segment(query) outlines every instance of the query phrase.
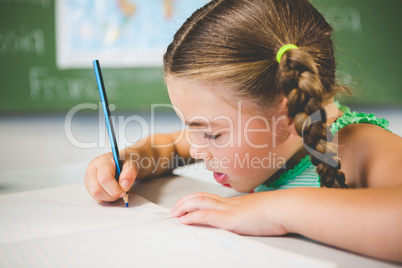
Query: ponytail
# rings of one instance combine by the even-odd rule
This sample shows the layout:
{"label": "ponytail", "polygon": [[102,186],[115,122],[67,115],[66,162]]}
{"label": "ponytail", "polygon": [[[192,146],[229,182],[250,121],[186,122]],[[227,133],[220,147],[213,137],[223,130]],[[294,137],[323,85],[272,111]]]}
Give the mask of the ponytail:
{"label": "ponytail", "polygon": [[[332,134],[330,137],[326,124],[326,113],[323,104],[325,88],[320,80],[317,66],[312,57],[306,52],[301,49],[292,49],[285,52],[279,64],[278,77],[278,85],[284,94],[288,99],[288,105],[289,117],[293,119],[297,133],[303,138],[304,145],[311,155],[311,161],[317,168],[317,172],[321,179],[321,186],[325,187],[344,188],[349,188],[345,183],[345,175],[340,169],[340,161],[337,156],[336,145],[332,143]],[[317,120],[312,116],[319,114],[319,119]]]}

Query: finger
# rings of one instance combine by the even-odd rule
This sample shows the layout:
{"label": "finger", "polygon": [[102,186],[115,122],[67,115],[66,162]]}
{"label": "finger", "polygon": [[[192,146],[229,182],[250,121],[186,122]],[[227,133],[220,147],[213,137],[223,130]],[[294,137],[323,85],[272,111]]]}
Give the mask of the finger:
{"label": "finger", "polygon": [[208,197],[219,201],[223,201],[224,198],[221,197],[213,194],[202,192],[198,192],[190,194],[189,194],[179,199],[176,203],[172,211],[176,209],[176,207],[178,207],[183,203],[191,199],[199,197]]}
{"label": "finger", "polygon": [[115,178],[115,165],[111,165],[109,162],[108,164],[102,165],[101,168],[97,167],[97,179],[100,185],[104,190],[111,198],[115,200],[125,195],[125,191],[122,190],[117,182]]}
{"label": "finger", "polygon": [[179,221],[184,224],[191,225],[206,225],[218,228],[222,228],[223,224],[224,215],[223,212],[217,210],[209,209],[205,209],[201,210],[198,210],[180,217]]}
{"label": "finger", "polygon": [[[84,178],[84,183],[86,188],[89,193],[96,201],[100,202],[97,190],[100,186],[97,182],[96,173],[96,168],[92,167],[94,166],[89,165],[87,168]],[[92,183],[95,181],[97,183]]]}
{"label": "finger", "polygon": [[208,209],[214,209],[221,210],[222,208],[222,202],[212,197],[201,195],[202,196],[197,196],[187,200],[175,207],[171,214],[173,218],[174,217],[180,217],[188,213],[189,213],[193,212],[197,210]]}
{"label": "finger", "polygon": [[91,196],[99,203],[101,203],[105,201],[109,202],[117,200],[115,199],[117,198],[112,198],[102,187],[99,183],[97,179],[97,171],[94,167],[93,169],[88,169],[84,178],[86,187]]}
{"label": "finger", "polygon": [[126,192],[129,191],[133,184],[135,180],[138,173],[138,172],[135,166],[131,163],[128,161],[126,161],[123,166],[122,169],[121,174],[119,178],[119,184],[122,190]]}

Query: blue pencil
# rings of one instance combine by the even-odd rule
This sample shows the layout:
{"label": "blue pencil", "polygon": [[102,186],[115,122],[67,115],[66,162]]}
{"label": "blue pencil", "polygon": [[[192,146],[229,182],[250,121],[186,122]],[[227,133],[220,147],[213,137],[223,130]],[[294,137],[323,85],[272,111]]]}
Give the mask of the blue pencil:
{"label": "blue pencil", "polygon": [[[100,65],[98,60],[94,60],[93,63],[96,78],[99,92],[102,105],[106,123],[107,128],[114,159],[116,166],[116,170],[115,177],[118,183],[119,181],[119,177],[121,173],[121,163],[116,139],[114,129],[112,124],[111,115],[108,102],[105,88],[101,71]],[[129,206],[128,201],[128,193],[123,198],[127,208]]]}

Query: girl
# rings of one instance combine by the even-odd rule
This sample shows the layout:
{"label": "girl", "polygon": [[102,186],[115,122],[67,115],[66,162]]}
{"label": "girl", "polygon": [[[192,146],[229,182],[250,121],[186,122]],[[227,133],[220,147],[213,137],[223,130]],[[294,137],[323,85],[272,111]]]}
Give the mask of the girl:
{"label": "girl", "polygon": [[332,29],[319,12],[306,0],[215,0],[196,11],[177,32],[164,57],[165,78],[169,95],[178,115],[189,128],[184,132],[148,137],[121,152],[125,159],[119,183],[114,180],[115,167],[111,154],[100,156],[89,164],[85,178],[86,187],[95,200],[112,202],[123,196],[131,187],[135,179],[167,173],[173,165],[161,164],[155,167],[142,167],[129,159],[152,158],[151,163],[162,163],[156,159],[176,159],[178,155],[186,164],[190,158],[203,160],[218,182],[229,185],[239,192],[256,192],[232,198],[224,198],[206,193],[197,193],[181,198],[172,210],[172,215],[185,224],[205,224],[247,235],[279,235],[297,233],[327,244],[375,257],[402,262],[402,139],[386,130],[387,121],[378,119],[373,115],[353,113],[333,102],[334,96],[347,90],[336,83],[334,53],[331,38]]}

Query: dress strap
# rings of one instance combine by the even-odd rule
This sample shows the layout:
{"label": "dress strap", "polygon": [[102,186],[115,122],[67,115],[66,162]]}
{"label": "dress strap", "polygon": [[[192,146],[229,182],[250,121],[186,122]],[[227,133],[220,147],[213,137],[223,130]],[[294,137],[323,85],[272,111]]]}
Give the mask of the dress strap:
{"label": "dress strap", "polygon": [[367,123],[379,126],[385,129],[389,131],[388,129],[389,123],[389,121],[383,118],[377,118],[373,113],[369,114],[354,112],[350,112],[349,108],[345,106],[339,106],[339,107],[342,112],[342,109],[347,108],[348,110],[331,125],[330,130],[333,134],[337,133],[339,130],[348,125],[358,123]]}

